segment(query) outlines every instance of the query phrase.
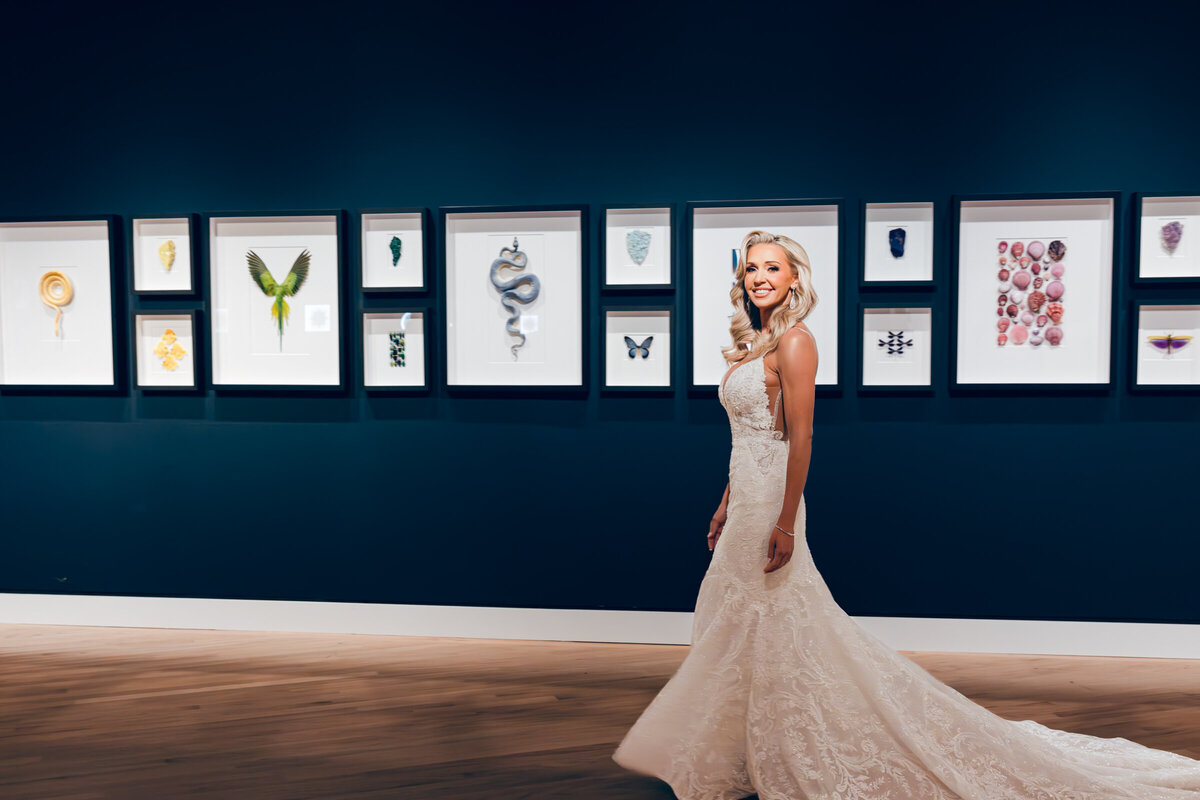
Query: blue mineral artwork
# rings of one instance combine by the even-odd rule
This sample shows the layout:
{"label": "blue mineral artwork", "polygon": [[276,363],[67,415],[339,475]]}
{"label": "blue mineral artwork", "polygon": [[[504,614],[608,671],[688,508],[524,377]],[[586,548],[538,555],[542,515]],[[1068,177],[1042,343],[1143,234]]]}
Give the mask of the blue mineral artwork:
{"label": "blue mineral artwork", "polygon": [[[512,248],[504,247],[500,250],[499,257],[492,261],[490,272],[490,279],[495,288],[500,291],[500,303],[511,314],[506,321],[505,329],[508,333],[520,337],[520,341],[510,346],[514,361],[518,358],[518,349],[526,343],[526,337],[517,324],[521,316],[521,312],[514,303],[529,304],[536,299],[540,291],[540,281],[534,274],[522,273],[506,280],[501,276],[500,271],[506,267],[517,270],[524,270],[528,263],[528,256],[519,249],[518,239],[514,237]],[[528,288],[524,294],[518,290],[523,284]]]}
{"label": "blue mineral artwork", "polygon": [[905,251],[906,233],[905,229],[901,228],[894,228],[889,231],[888,236],[890,251],[894,258],[899,258],[903,257]]}
{"label": "blue mineral artwork", "polygon": [[732,257],[732,269],[735,275],[738,267],[738,263],[739,253],[737,248],[733,248],[731,251]]}
{"label": "blue mineral artwork", "polygon": [[650,232],[642,230],[633,230],[626,233],[626,246],[628,254],[635,264],[642,265],[645,261],[647,257],[652,237]]}

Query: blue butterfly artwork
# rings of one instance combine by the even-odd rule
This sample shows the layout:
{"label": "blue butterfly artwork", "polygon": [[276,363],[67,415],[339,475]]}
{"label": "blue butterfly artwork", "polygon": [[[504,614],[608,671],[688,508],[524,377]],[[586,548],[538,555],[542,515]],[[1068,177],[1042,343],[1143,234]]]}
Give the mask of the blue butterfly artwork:
{"label": "blue butterfly artwork", "polygon": [[629,358],[635,358],[640,350],[643,359],[648,358],[650,345],[654,337],[650,336],[646,337],[644,341],[639,345],[633,339],[628,336],[624,336],[625,345],[628,349]]}

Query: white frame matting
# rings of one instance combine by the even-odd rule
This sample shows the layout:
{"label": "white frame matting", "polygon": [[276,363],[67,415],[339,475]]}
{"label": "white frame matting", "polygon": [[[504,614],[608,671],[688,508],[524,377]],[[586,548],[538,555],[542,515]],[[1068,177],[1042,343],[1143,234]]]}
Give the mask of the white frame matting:
{"label": "white frame matting", "polygon": [[[934,217],[934,202],[910,202],[905,203],[867,203],[864,208],[864,261],[863,282],[933,281]],[[890,230],[901,227],[905,232],[904,254],[898,258],[892,255],[890,247]]]}
{"label": "white frame matting", "polygon": [[[448,387],[486,387],[517,386],[566,387],[583,385],[583,212],[578,209],[541,210],[451,211],[445,212],[445,286],[446,380]],[[510,315],[501,305],[501,292],[491,283],[491,267],[505,248],[511,249],[515,238],[528,263],[524,269],[500,268],[501,281],[532,274],[541,284],[537,297],[530,303],[514,303],[520,315],[516,324],[527,337],[514,356],[511,348],[521,341],[505,329]],[[522,295],[529,294],[528,283],[515,290]]]}
{"label": "white frame matting", "polygon": [[[131,221],[133,280],[133,292],[138,293],[171,292],[176,293],[190,293],[194,291],[192,283],[193,268],[192,259],[192,220],[187,217],[169,218],[136,218]],[[170,240],[174,246],[174,259],[170,268],[165,267],[159,255],[159,246]]]}
{"label": "white frame matting", "polygon": [[[0,624],[56,625],[266,631],[550,641],[674,644],[690,644],[693,618],[692,612],[510,608],[191,598],[0,593]],[[1189,624],[884,617],[852,617],[855,622],[893,648],[904,651],[1080,655],[1200,659],[1200,628]]]}
{"label": "white frame matting", "polygon": [[[1196,241],[1200,235],[1200,196],[1142,196],[1141,201],[1137,261],[1137,278],[1180,279],[1194,279],[1200,277],[1200,241]],[[1162,240],[1162,226],[1172,222],[1180,222],[1182,226],[1182,235],[1174,252],[1168,252]]]}
{"label": "white frame matting", "polygon": [[[115,385],[113,279],[110,238],[112,233],[108,219],[0,222],[0,386],[46,386],[111,387]],[[44,280],[51,298],[61,298],[52,306],[40,299]],[[64,303],[67,288],[53,272],[60,273],[69,285],[70,299]]]}
{"label": "white frame matting", "polygon": [[[171,388],[196,388],[196,355],[194,318],[191,312],[138,313],[134,313],[133,334],[133,346],[135,353],[135,378],[137,387],[142,389]],[[159,357],[155,352],[160,342],[168,349],[168,353],[178,364],[173,370],[165,368],[165,357]],[[164,340],[168,331],[172,332],[175,338],[168,344]],[[178,351],[184,351],[182,357],[175,358]]]}
{"label": "white frame matting", "polygon": [[[1112,197],[963,200],[960,204],[956,282],[955,379],[958,385],[1029,385],[1068,384],[1107,385],[1111,379],[1114,207]],[[1062,297],[1061,344],[1052,346],[1044,328],[1020,324],[1029,340],[1019,345],[1013,333],[1025,312],[1032,284],[1018,303],[1010,303],[1016,272],[1032,272],[1032,262],[1026,269],[1013,264],[1012,245],[1040,241],[1048,248],[1056,240],[1066,243],[1066,253],[1060,262],[1065,271],[1061,278],[1046,277],[1045,268],[1056,264],[1042,255],[1043,294],[1051,281],[1058,280],[1067,287]],[[1017,317],[1004,332],[1006,343],[999,345],[998,314],[1010,305],[1017,305]],[[1001,284],[999,269],[1009,269],[1009,281]],[[1049,301],[1039,313],[1032,313],[1035,321],[1049,309]],[[1005,306],[997,305],[1001,293],[1010,301]],[[999,254],[999,242],[1007,244],[1005,254]],[[1045,343],[1032,344],[1039,335]],[[1056,325],[1051,318],[1045,328]]]}
{"label": "white frame matting", "polygon": [[[211,361],[214,388],[252,386],[335,387],[341,384],[341,278],[338,216],[332,214],[285,216],[213,216],[210,220]],[[307,280],[293,297],[285,298],[290,308],[281,343],[272,313],[272,299],[265,295],[248,273],[247,256],[252,250],[261,257],[277,283],[285,281],[298,255],[308,249],[311,258]]]}
{"label": "white frame matting", "polygon": [[[1135,385],[1140,386],[1196,386],[1200,384],[1200,304],[1159,304],[1145,303],[1137,306],[1134,349],[1136,362]],[[1171,335],[1192,337],[1184,347],[1173,353],[1156,348],[1150,340],[1151,336],[1165,337]]]}
{"label": "white frame matting", "polygon": [[[912,307],[898,308],[864,307],[862,311],[862,363],[861,378],[863,387],[911,386],[920,387],[931,386],[933,336],[931,307]],[[901,347],[888,347],[893,333],[903,334]]]}
{"label": "white frame matting", "polygon": [[[424,289],[425,240],[425,213],[421,211],[399,211],[395,212],[370,212],[361,214],[361,288],[366,290],[395,289]],[[393,266],[390,245],[392,237],[400,238],[402,254],[398,263]]]}
{"label": "white frame matting", "polygon": [[[671,309],[648,307],[643,309],[617,308],[605,309],[604,349],[603,355],[605,388],[625,389],[648,388],[667,388],[671,386],[672,364]],[[643,351],[640,347],[635,348],[635,356],[631,358],[625,340],[626,335],[630,337],[638,347],[645,341],[647,336],[653,336],[650,346]]]}
{"label": "white frame matting", "polygon": [[[672,209],[668,207],[648,208],[606,208],[603,235],[605,239],[605,286],[640,286],[649,287],[670,285],[672,277]],[[627,244],[628,234],[640,230],[651,235],[646,256],[640,265],[635,262]]]}
{"label": "white frame matting", "polygon": [[[365,388],[378,388],[401,387],[419,388],[427,386],[426,343],[426,314],[421,310],[389,311],[364,310],[361,316],[362,320],[363,384]],[[404,332],[404,367],[399,367],[392,365],[390,332]]]}
{"label": "white frame matting", "polygon": [[838,382],[838,319],[840,276],[840,257],[839,206],[833,202],[810,205],[695,206],[691,214],[691,384],[695,387],[718,387],[728,367],[720,351],[730,344],[729,326],[733,311],[729,294],[734,282],[732,251],[738,249],[744,236],[755,229],[788,236],[805,248],[812,266],[812,282],[819,302],[804,322],[814,335],[819,353],[816,386],[836,386]]}

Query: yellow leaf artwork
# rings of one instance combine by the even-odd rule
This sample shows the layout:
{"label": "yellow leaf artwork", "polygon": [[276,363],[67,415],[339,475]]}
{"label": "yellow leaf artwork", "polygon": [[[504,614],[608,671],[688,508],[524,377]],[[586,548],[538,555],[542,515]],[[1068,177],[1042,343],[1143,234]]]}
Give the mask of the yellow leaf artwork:
{"label": "yellow leaf artwork", "polygon": [[158,249],[158,254],[165,269],[169,271],[173,265],[176,251],[174,240],[167,240],[160,245]]}
{"label": "yellow leaf artwork", "polygon": [[173,371],[179,366],[180,362],[187,352],[177,340],[177,336],[173,330],[168,327],[153,349],[153,354],[162,361],[162,366],[169,371]]}

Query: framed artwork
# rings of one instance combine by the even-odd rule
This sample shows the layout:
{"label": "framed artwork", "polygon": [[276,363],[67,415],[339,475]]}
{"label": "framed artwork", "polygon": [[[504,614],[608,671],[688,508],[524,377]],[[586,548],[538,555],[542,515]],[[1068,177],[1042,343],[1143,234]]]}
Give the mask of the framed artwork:
{"label": "framed artwork", "polygon": [[1196,391],[1200,386],[1200,361],[1196,348],[1200,348],[1200,303],[1193,301],[1185,303],[1171,302],[1133,304],[1134,334],[1132,368],[1134,389]]}
{"label": "framed artwork", "polygon": [[342,212],[336,211],[265,214],[213,214],[208,216],[209,242],[208,278],[211,295],[210,353],[212,385],[217,389],[246,389],[266,387],[289,389],[339,389],[343,387],[341,356],[341,319],[342,297],[341,240]]}
{"label": "framed artwork", "polygon": [[194,217],[191,213],[165,216],[142,216],[131,219],[128,229],[130,246],[129,259],[132,291],[135,295],[152,296],[190,296],[196,293],[195,266],[197,262]]}
{"label": "framed artwork", "polygon": [[838,341],[841,234],[841,200],[776,200],[737,202],[693,202],[688,204],[691,296],[689,326],[691,331],[690,358],[690,390],[716,388],[728,368],[720,351],[730,344],[729,324],[734,312],[729,294],[736,281],[738,250],[745,235],[757,229],[788,236],[804,247],[809,256],[817,305],[805,322],[815,336],[820,356],[816,382],[818,389],[839,388]]}
{"label": "framed artwork", "polygon": [[633,290],[657,290],[672,291],[674,287],[674,235],[675,207],[667,205],[652,206],[636,206],[604,207],[602,213],[601,260],[603,267],[603,289],[612,291]]}
{"label": "framed artwork", "polygon": [[864,203],[862,217],[862,267],[859,286],[866,287],[898,286],[911,287],[932,287],[934,278],[935,234],[935,205],[931,202],[897,202],[893,203]]}
{"label": "framed artwork", "polygon": [[601,355],[604,375],[603,389],[608,391],[649,393],[671,393],[674,388],[672,365],[672,329],[673,309],[671,305],[653,306],[605,306],[601,309],[604,321],[603,351]]}
{"label": "framed artwork", "polygon": [[1200,194],[1169,194],[1147,195],[1138,194],[1136,198],[1135,259],[1134,282],[1146,284],[1191,281],[1200,281],[1200,242],[1195,241],[1200,235]]}
{"label": "framed artwork", "polygon": [[135,385],[139,390],[194,390],[198,388],[196,349],[199,338],[195,311],[185,310],[160,313],[132,313],[131,340],[134,349]]}
{"label": "framed artwork", "polygon": [[1112,294],[1117,235],[1114,223],[1118,198],[1117,193],[1087,193],[1075,195],[1024,195],[955,199],[955,220],[952,385],[958,388],[1106,388],[1111,385],[1115,327]]}
{"label": "framed artwork", "polygon": [[71,388],[84,390],[116,389],[115,262],[113,231],[119,220],[112,216],[45,219],[0,219],[0,387],[16,389]]}
{"label": "framed artwork", "polygon": [[582,206],[527,208],[449,208],[441,210],[444,236],[444,310],[446,354],[445,376],[448,388],[496,389],[522,387],[564,390],[586,388],[584,348],[584,249],[585,211]]}
{"label": "framed artwork", "polygon": [[366,210],[359,213],[361,224],[360,276],[361,290],[365,293],[407,293],[422,292],[427,289],[428,235],[429,211],[424,208]]}
{"label": "framed artwork", "polygon": [[883,304],[865,303],[860,305],[861,331],[861,349],[859,379],[859,391],[870,391],[875,389],[932,391],[933,312],[931,307],[894,307]]}
{"label": "framed artwork", "polygon": [[367,309],[361,313],[363,386],[367,391],[426,391],[429,387],[427,367],[429,361],[428,310],[423,307]]}

